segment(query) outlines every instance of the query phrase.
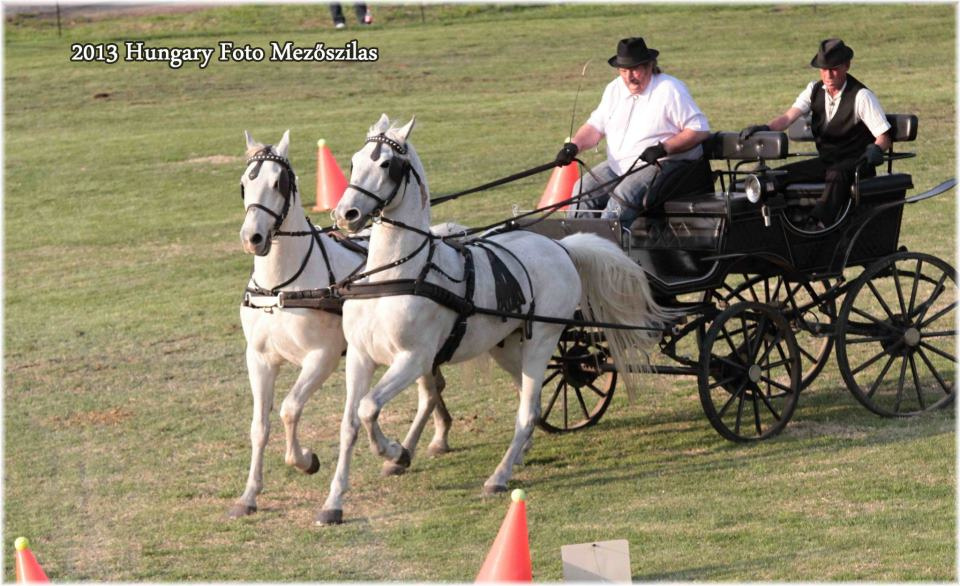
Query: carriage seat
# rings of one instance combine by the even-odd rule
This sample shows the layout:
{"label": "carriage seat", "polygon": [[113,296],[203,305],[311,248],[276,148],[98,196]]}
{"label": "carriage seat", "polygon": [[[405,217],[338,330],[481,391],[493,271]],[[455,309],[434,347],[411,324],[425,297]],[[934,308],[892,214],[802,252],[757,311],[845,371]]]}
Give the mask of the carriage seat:
{"label": "carriage seat", "polygon": [[[887,174],[865,179],[860,182],[860,197],[875,197],[904,191],[913,187],[912,178],[909,174],[891,172]],[[910,114],[887,114],[887,119],[891,126],[891,138],[893,142],[908,142],[916,140],[918,128],[918,116]],[[823,193],[824,183],[797,183],[787,186],[785,194],[789,205],[803,207],[813,206],[816,199]],[[806,117],[800,117],[786,130],[790,139],[796,141],[814,141],[810,125],[810,120]]]}
{"label": "carriage seat", "polygon": [[764,131],[755,133],[745,141],[741,141],[737,132],[718,132],[711,135],[703,144],[705,157],[710,160],[743,161],[752,161],[782,159],[786,158],[788,154],[788,137],[786,133],[779,131]]}
{"label": "carriage seat", "polygon": [[[918,127],[918,116],[911,114],[887,114],[886,117],[891,126],[891,137],[893,142],[911,142],[916,140]],[[787,129],[786,133],[790,141],[805,142],[810,142],[814,140],[813,134],[810,126],[811,120],[808,115],[797,119]]]}

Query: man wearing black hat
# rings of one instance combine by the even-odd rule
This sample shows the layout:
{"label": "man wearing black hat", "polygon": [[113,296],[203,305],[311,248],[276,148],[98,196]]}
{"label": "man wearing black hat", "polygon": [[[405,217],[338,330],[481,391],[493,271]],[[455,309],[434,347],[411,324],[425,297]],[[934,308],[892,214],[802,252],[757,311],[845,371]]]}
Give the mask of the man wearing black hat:
{"label": "man wearing black hat", "polygon": [[[583,193],[591,191],[599,185],[608,184],[597,199],[579,204],[579,209],[604,210],[604,217],[620,217],[623,226],[628,226],[645,210],[658,206],[671,194],[694,187],[705,192],[712,190],[709,165],[703,158],[700,144],[709,137],[709,124],[681,81],[662,72],[657,64],[658,51],[647,47],[643,37],[621,39],[616,54],[607,61],[619,71],[619,77],[607,85],[599,105],[556,157],[560,165],[569,164],[579,151],[595,147],[605,136],[607,160],[594,168],[581,180]],[[574,193],[582,191],[579,183]],[[615,179],[625,175],[618,184]]]}
{"label": "man wearing black hat", "polygon": [[811,115],[811,129],[815,138],[818,157],[780,167],[788,173],[775,177],[779,189],[790,183],[807,182],[825,182],[825,188],[812,211],[809,228],[822,229],[835,221],[839,212],[848,199],[855,172],[859,168],[861,178],[876,176],[875,167],[882,162],[882,152],[890,147],[891,141],[888,132],[890,125],[876,95],[848,72],[854,52],[839,39],[828,39],[821,42],[818,52],[811,62],[811,66],[820,70],[820,81],[811,82],[799,96],[791,108],[765,125],[749,126],[741,132],[741,139],[745,139],[755,132],[767,130],[786,130],[799,116]]}

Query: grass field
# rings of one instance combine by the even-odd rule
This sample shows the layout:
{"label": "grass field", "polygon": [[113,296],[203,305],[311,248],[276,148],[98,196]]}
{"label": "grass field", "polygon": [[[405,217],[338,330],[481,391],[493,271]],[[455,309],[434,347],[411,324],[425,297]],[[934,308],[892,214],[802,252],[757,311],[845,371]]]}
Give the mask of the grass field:
{"label": "grass field", "polygon": [[[446,401],[454,417],[453,453],[439,459],[420,458],[405,477],[380,478],[380,461],[359,445],[342,527],[313,526],[333,470],[343,390],[342,371],[335,374],[306,407],[301,439],[321,457],[321,472],[310,478],[284,466],[279,418],[268,448],[259,514],[233,523],[222,518],[247,477],[250,406],[237,304],[253,260],[241,252],[237,235],[243,214],[236,187],[243,165],[242,129],[269,143],[291,128],[291,159],[312,206],[316,139],[325,137],[343,168],[381,112],[400,119],[418,116],[414,139],[435,194],[447,193],[548,161],[568,134],[576,87],[583,81],[576,124],[586,118],[612,74],[605,62],[620,37],[641,34],[661,53],[661,67],[685,81],[716,131],[766,121],[789,105],[815,73],[807,65],[820,39],[839,34],[857,51],[852,73],[876,91],[888,112],[916,113],[920,119],[917,157],[900,164],[921,191],[956,173],[955,7],[951,5],[765,5],[375,6],[375,26],[333,31],[326,5],[215,7],[198,12],[71,20],[58,38],[53,20],[14,16],[5,20],[4,73],[4,572],[11,581],[13,540],[23,534],[54,581],[472,581],[507,510],[507,499],[481,498],[479,487],[501,457],[513,431],[514,392],[499,370],[475,380],[449,368]],[[732,445],[714,433],[701,411],[693,378],[653,376],[636,403],[619,396],[596,428],[557,437],[537,432],[531,456],[510,483],[526,490],[534,578],[543,582],[561,580],[560,545],[628,538],[635,581],[956,581],[956,451],[954,410],[908,420],[887,420],[870,415],[848,394],[832,359],[780,437],[756,446]],[[221,39],[266,48],[271,40],[341,47],[352,39],[381,52],[377,63],[215,63],[172,70],[162,63],[71,63],[70,44],[142,40],[155,46],[214,47]],[[906,209],[901,244],[955,261],[955,194],[951,193]],[[489,223],[535,203],[547,178],[542,176],[435,209],[434,222]],[[388,434],[402,435],[414,410],[415,392],[388,406],[382,419]],[[290,368],[280,378],[278,395],[295,380]]]}

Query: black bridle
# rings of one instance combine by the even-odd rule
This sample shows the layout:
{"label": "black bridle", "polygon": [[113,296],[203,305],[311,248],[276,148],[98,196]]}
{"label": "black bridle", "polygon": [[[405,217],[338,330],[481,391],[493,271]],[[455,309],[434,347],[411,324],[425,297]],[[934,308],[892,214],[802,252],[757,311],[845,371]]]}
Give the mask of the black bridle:
{"label": "black bridle", "polygon": [[[259,203],[253,203],[245,207],[247,212],[253,208],[260,209],[276,219],[268,238],[278,235],[282,235],[280,228],[289,212],[293,196],[298,193],[296,175],[288,159],[272,152],[271,145],[266,145],[260,150],[247,160],[246,164],[257,163],[248,173],[248,179],[252,180],[257,178],[264,162],[269,161],[279,164],[282,168],[279,180],[278,190],[283,198],[283,206],[279,213]],[[241,181],[241,199],[245,198],[244,186]]]}
{"label": "black bridle", "polygon": [[[422,181],[419,175],[410,163],[408,158],[404,156],[408,153],[407,147],[399,142],[388,137],[383,132],[375,136],[368,137],[364,144],[372,142],[389,146],[396,155],[390,159],[387,169],[387,177],[393,185],[391,192],[384,198],[358,185],[350,183],[346,189],[352,189],[376,201],[378,205],[366,215],[371,216],[377,216],[384,208],[390,204],[400,191],[401,187],[405,187],[409,181],[410,174],[414,176],[418,184],[422,186]],[[379,154],[379,148],[370,155],[375,161]]]}

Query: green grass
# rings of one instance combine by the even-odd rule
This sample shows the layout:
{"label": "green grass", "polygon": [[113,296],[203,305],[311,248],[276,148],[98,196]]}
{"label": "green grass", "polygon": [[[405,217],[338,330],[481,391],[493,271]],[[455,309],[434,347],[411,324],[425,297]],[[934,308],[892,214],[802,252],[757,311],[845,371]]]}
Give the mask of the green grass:
{"label": "green grass", "polygon": [[[325,5],[223,7],[193,13],[69,21],[60,39],[51,20],[14,16],[5,25],[5,86],[4,571],[12,579],[12,541],[26,534],[48,574],[56,581],[469,581],[475,576],[507,508],[506,499],[482,499],[479,486],[499,461],[513,431],[514,391],[499,371],[489,380],[467,380],[449,368],[447,402],[455,419],[450,456],[418,459],[404,478],[380,479],[379,461],[358,445],[343,527],[317,529],[311,521],[326,494],[336,449],[344,377],[337,372],[305,409],[302,440],[321,456],[321,473],[309,478],[283,466],[281,424],[275,415],[258,515],[235,523],[222,520],[246,477],[250,405],[236,303],[251,264],[236,240],[243,211],[237,194],[245,129],[269,143],[291,128],[291,159],[312,205],[316,139],[326,138],[343,169],[378,114],[419,118],[414,137],[434,194],[447,193],[547,161],[566,137],[581,67],[589,58],[576,118],[585,119],[612,74],[605,62],[620,37],[643,33],[666,71],[684,80],[717,131],[764,121],[786,108],[815,73],[806,66],[818,42],[844,25],[844,40],[857,51],[852,72],[876,91],[887,110],[919,115],[918,157],[899,164],[921,191],[955,174],[955,12],[951,5],[634,5],[516,6],[471,4],[416,6],[374,6],[376,25],[334,32]],[[534,577],[544,581],[561,580],[560,545],[617,538],[630,540],[633,579],[679,581],[956,580],[954,411],[903,421],[874,418],[849,396],[832,359],[780,438],[753,447],[728,444],[713,432],[702,413],[693,378],[653,376],[634,405],[619,395],[598,427],[561,437],[537,433],[535,447],[510,484],[527,490]],[[174,71],[161,64],[70,64],[69,43],[138,39],[164,46],[214,46],[219,39],[265,47],[272,40],[341,45],[354,38],[381,51],[377,64],[216,63]],[[955,203],[953,192],[905,210],[902,244],[954,261]],[[503,189],[454,202],[435,210],[434,221],[492,222],[537,202],[546,177],[536,177]],[[388,434],[401,435],[414,411],[414,392],[399,397],[384,413]],[[280,396],[296,374],[289,368],[279,380]]]}

